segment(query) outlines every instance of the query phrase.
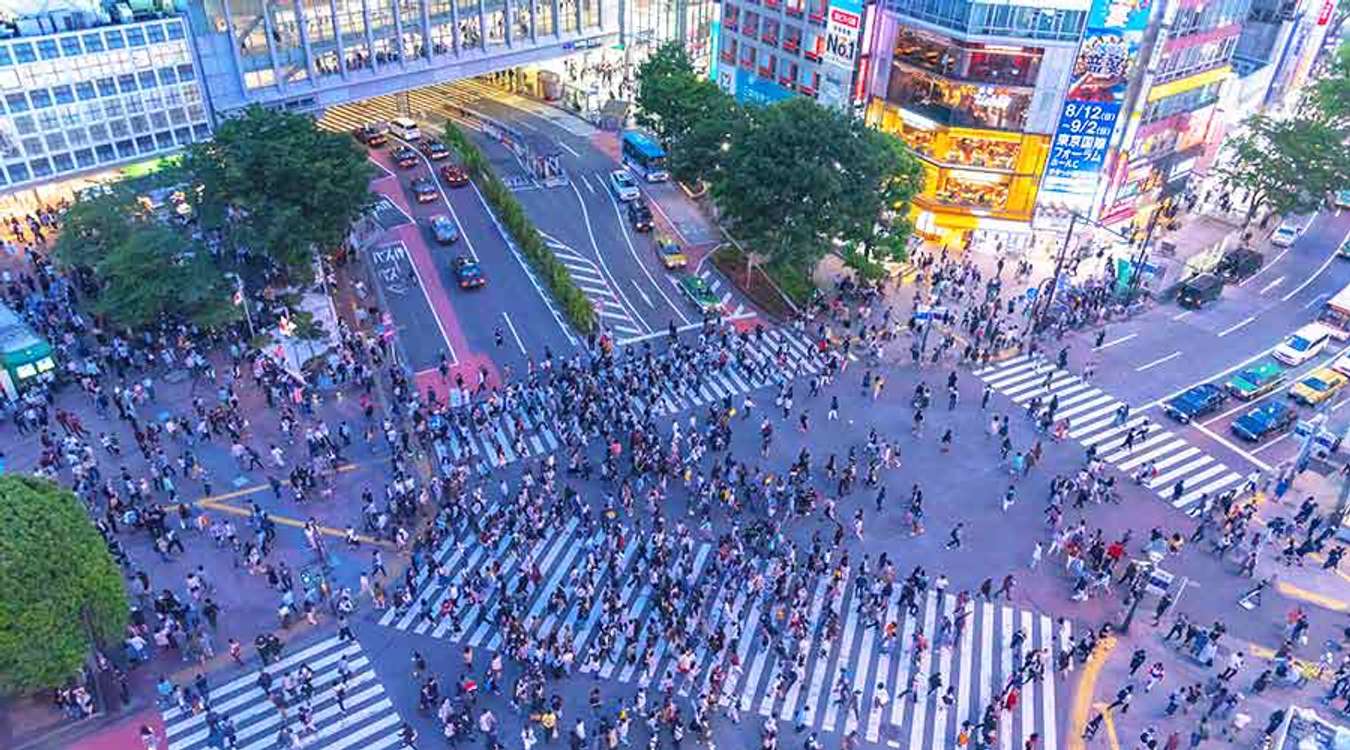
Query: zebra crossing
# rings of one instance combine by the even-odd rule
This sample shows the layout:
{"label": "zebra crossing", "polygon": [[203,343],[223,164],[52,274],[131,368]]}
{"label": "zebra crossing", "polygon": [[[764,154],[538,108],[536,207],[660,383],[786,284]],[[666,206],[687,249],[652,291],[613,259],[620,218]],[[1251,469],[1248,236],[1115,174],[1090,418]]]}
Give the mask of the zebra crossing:
{"label": "zebra crossing", "polygon": [[[1116,411],[1124,403],[1079,377],[1043,359],[1021,355],[1002,363],[978,370],[974,373],[996,391],[1010,398],[1015,404],[1022,405],[1037,397],[1045,401],[1058,396],[1056,419],[1069,419],[1068,436],[1086,448],[1095,446],[1099,458],[1127,474],[1151,462],[1158,473],[1143,485],[1180,509],[1188,509],[1202,498],[1226,491],[1244,480],[1244,476],[1167,429],[1155,419],[1141,415],[1131,415],[1124,423],[1117,423]],[[1143,428],[1143,438],[1127,448],[1125,441],[1132,430],[1137,436]],[[1174,487],[1182,482],[1182,494],[1174,500]]]}
{"label": "zebra crossing", "polygon": [[[688,583],[693,586],[706,576],[705,612],[690,614],[691,622],[706,622],[703,633],[731,632],[722,657],[710,651],[704,638],[693,651],[692,665],[663,634],[652,585],[638,561],[640,541],[628,544],[615,566],[589,567],[590,553],[603,545],[605,531],[585,528],[573,517],[553,525],[532,544],[508,537],[484,543],[471,531],[445,541],[417,580],[412,601],[401,609],[386,609],[377,622],[395,630],[495,651],[504,647],[494,615],[505,589],[523,577],[529,579],[520,608],[523,624],[537,640],[556,636],[576,654],[580,673],[642,688],[668,681],[684,697],[698,696],[709,686],[715,666],[726,670],[721,692],[724,707],[734,702],[742,713],[800,722],[817,731],[844,734],[856,731],[870,743],[937,750],[948,747],[966,720],[978,725],[986,706],[1005,696],[1028,652],[1044,649],[1044,673],[1024,680],[1016,706],[1000,713],[999,750],[1022,747],[1034,732],[1045,750],[1057,750],[1059,732],[1054,656],[1071,642],[1070,623],[995,602],[968,602],[958,613],[956,596],[931,591],[919,597],[913,616],[896,601],[888,602],[882,623],[897,623],[897,636],[888,641],[879,626],[865,622],[856,603],[862,594],[856,586],[831,588],[832,572],[824,572],[811,584],[810,622],[802,638],[788,637],[786,647],[771,648],[761,635],[763,618],[783,618],[784,614],[735,575],[710,574],[710,561],[718,555],[714,543],[696,542],[687,559]],[[599,646],[599,620],[609,596],[613,592],[629,626],[606,646]],[[826,605],[837,613],[842,626],[831,639],[819,624]],[[492,570],[491,583],[469,594],[466,572]],[[454,616],[441,616],[451,585],[462,593]],[[636,644],[654,642],[655,661],[648,667],[637,655]],[[916,633],[933,635],[931,648],[913,648]]]}
{"label": "zebra crossing", "polygon": [[[377,677],[372,664],[357,642],[333,636],[306,646],[264,668],[273,678],[272,692],[283,691],[282,678],[307,666],[312,672],[313,694],[307,701],[299,691],[287,700],[288,710],[283,714],[257,683],[260,670],[250,672],[209,690],[210,712],[234,723],[236,747],[248,750],[271,750],[284,747],[282,733],[286,729],[309,750],[381,750],[398,746],[402,719]],[[224,745],[206,723],[206,714],[170,707],[161,710],[169,750],[203,750]],[[301,720],[301,707],[307,705],[312,717],[312,733]]]}
{"label": "zebra crossing", "polygon": [[566,267],[571,278],[593,304],[602,324],[616,333],[616,338],[621,342],[629,338],[640,336],[648,332],[643,323],[631,314],[627,306],[616,293],[603,272],[595,262],[583,256],[570,246],[544,234],[546,244],[561,263]]}
{"label": "zebra crossing", "polygon": [[[720,276],[713,273],[707,267],[695,274],[705,281],[712,292],[720,296],[720,304],[725,316],[731,319],[737,319],[751,313],[744,304],[738,303],[733,310],[731,306],[734,296],[730,289],[730,284],[725,284]],[[679,289],[679,284],[677,278],[671,277],[670,282]]]}
{"label": "zebra crossing", "polygon": [[[824,367],[810,342],[801,334],[786,328],[764,329],[762,340],[750,335],[745,344],[748,357],[769,373],[767,378],[756,377],[734,363],[710,371],[695,379],[672,383],[663,381],[660,391],[633,398],[633,404],[640,412],[649,409],[658,416],[666,416],[739,396],[771,384],[783,383],[801,374],[818,375]],[[469,429],[453,422],[445,426],[444,436],[433,441],[434,452],[442,463],[467,463],[483,475],[517,461],[553,452],[561,445],[563,431],[554,416],[537,406],[516,402],[485,424]]]}

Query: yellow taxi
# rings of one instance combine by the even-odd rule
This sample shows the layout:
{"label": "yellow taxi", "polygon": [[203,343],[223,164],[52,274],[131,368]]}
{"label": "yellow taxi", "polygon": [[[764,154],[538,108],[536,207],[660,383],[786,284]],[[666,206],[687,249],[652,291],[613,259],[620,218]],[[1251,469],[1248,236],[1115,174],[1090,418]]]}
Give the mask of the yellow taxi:
{"label": "yellow taxi", "polygon": [[1325,401],[1345,386],[1348,381],[1346,376],[1328,367],[1323,367],[1300,380],[1289,390],[1289,396],[1296,401],[1309,405],[1315,405]]}
{"label": "yellow taxi", "polygon": [[654,242],[657,255],[664,267],[668,270],[673,270],[684,268],[687,264],[687,258],[679,244],[664,235],[658,234]]}

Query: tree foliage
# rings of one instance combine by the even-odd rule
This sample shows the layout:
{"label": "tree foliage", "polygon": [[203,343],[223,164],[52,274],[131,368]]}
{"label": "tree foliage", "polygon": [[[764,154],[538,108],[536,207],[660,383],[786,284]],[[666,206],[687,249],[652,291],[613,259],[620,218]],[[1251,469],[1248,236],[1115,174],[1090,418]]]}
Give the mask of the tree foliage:
{"label": "tree foliage", "polygon": [[31,693],[58,686],[73,676],[89,654],[92,637],[98,643],[119,643],[128,620],[129,605],[123,577],[76,495],[46,480],[22,476],[4,476],[0,478],[0,499],[6,521],[5,533],[0,535],[0,693],[11,695]]}
{"label": "tree foliage", "polygon": [[1342,131],[1350,129],[1350,44],[1342,44],[1332,58],[1327,73],[1316,81],[1312,86],[1308,100],[1315,117]]}
{"label": "tree foliage", "polygon": [[1318,209],[1328,193],[1350,185],[1350,149],[1346,146],[1345,132],[1318,115],[1301,114],[1290,119],[1278,120],[1260,114],[1246,120],[1244,131],[1229,140],[1227,159],[1217,167],[1217,172],[1226,187],[1244,189],[1249,196],[1248,221],[1264,206],[1277,213],[1307,213]]}
{"label": "tree foliage", "polygon": [[744,118],[744,112],[734,99],[705,77],[699,75],[681,44],[673,42],[664,45],[638,67],[637,121],[639,125],[652,131],[663,143],[669,154],[669,168],[674,178],[689,183],[710,180],[721,167],[725,146]]}
{"label": "tree foliage", "polygon": [[308,115],[275,111],[255,105],[220,125],[212,140],[192,145],[183,159],[184,169],[200,189],[192,196],[205,222],[226,229],[230,241],[266,258],[291,277],[309,278],[313,250],[339,246],[354,221],[373,204],[368,184],[375,173],[364,152],[347,135],[320,130]]}

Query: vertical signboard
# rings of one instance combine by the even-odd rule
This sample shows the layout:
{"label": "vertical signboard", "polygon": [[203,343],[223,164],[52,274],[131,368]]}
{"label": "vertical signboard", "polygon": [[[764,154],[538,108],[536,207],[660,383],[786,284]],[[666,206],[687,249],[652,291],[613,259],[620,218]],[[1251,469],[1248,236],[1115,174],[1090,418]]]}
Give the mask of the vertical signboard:
{"label": "vertical signboard", "polygon": [[855,65],[857,61],[861,36],[863,7],[860,0],[834,0],[828,8],[824,47],[821,66],[821,82],[818,100],[824,106],[845,108],[850,100],[850,86]]}
{"label": "vertical signboard", "polygon": [[1093,0],[1085,33],[1073,65],[1069,85],[1054,134],[1039,197],[1041,203],[1083,211],[1090,208],[1114,129],[1120,116],[1134,60],[1151,10],[1152,0]]}

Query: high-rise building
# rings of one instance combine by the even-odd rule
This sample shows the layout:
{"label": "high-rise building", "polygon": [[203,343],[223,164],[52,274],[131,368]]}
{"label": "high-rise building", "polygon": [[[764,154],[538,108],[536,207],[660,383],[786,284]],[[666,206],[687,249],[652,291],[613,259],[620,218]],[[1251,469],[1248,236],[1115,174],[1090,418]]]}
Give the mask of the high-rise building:
{"label": "high-rise building", "polygon": [[924,189],[916,200],[916,227],[923,236],[952,244],[973,235],[992,235],[1015,242],[1028,237],[1041,183],[1081,37],[1089,23],[1090,0],[886,0],[871,33],[874,62],[866,85],[871,96],[866,112],[868,122],[901,138],[924,164]]}
{"label": "high-rise building", "polygon": [[1262,111],[1283,109],[1294,104],[1327,37],[1336,8],[1336,0],[1253,0],[1234,53],[1233,64],[1239,80],[1224,104],[1231,121],[1235,122]]}
{"label": "high-rise building", "polygon": [[7,192],[82,173],[107,169],[168,154],[211,133],[210,118],[185,21],[177,15],[116,22],[109,18],[67,14],[26,20],[11,27],[14,37],[0,40],[0,192]]}

